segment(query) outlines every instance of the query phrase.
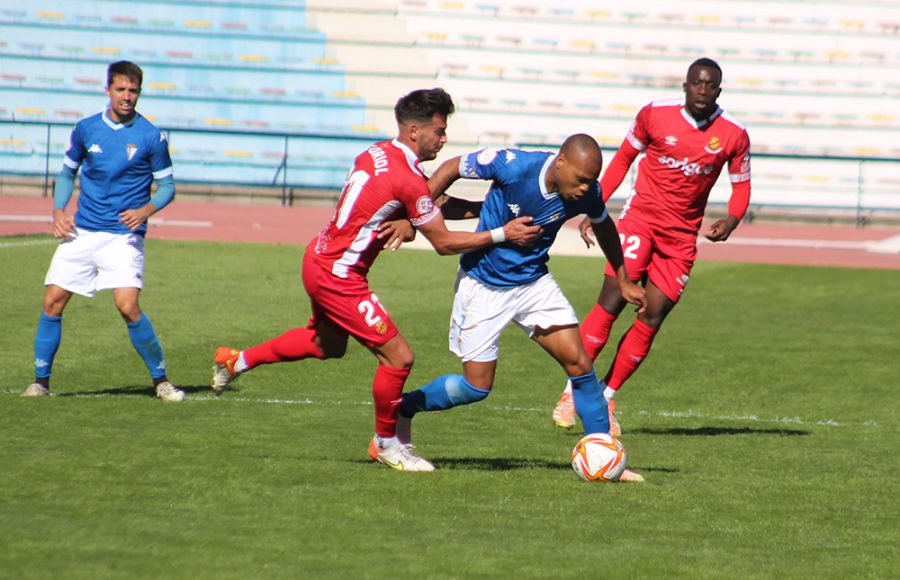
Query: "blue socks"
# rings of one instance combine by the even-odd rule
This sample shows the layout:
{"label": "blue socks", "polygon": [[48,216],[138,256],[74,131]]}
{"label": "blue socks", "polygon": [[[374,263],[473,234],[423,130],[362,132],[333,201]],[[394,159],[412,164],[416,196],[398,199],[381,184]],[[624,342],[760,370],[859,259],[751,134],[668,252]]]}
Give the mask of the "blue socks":
{"label": "blue socks", "polygon": [[166,368],[161,345],[160,344],[154,329],[149,319],[142,313],[140,319],[135,323],[127,322],[129,336],[135,349],[144,361],[153,379],[159,379],[165,377],[166,373]]}
{"label": "blue socks", "polygon": [[42,312],[40,316],[34,343],[34,354],[35,378],[40,379],[50,379],[53,361],[61,341],[61,316],[48,316]]}
{"label": "blue socks", "polygon": [[585,435],[596,433],[609,433],[610,429],[607,403],[593,369],[590,373],[576,377],[568,377],[572,384],[572,393],[576,411],[583,424]]}
{"label": "blue socks", "polygon": [[420,411],[432,411],[445,410],[460,405],[470,404],[484,399],[490,394],[490,390],[479,389],[467,382],[462,375],[445,375],[435,379],[417,390],[403,394],[400,411],[403,415],[409,417]]}

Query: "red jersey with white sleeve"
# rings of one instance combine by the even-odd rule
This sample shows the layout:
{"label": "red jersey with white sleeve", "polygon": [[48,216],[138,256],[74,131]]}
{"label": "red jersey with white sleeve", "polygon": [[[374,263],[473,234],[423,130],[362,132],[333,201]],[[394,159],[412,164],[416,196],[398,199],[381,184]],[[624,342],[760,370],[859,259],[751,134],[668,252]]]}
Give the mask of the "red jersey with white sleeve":
{"label": "red jersey with white sleeve", "polygon": [[374,144],[356,158],[347,178],[332,219],[310,243],[313,252],[306,251],[316,263],[336,277],[356,281],[365,281],[368,270],[383,248],[385,241],[377,239],[378,227],[387,220],[407,217],[415,227],[423,224],[435,217],[440,210],[433,203],[427,185],[427,179],[416,156],[409,147],[395,139]]}
{"label": "red jersey with white sleeve", "polygon": [[601,181],[604,200],[608,199],[621,183],[635,158],[641,153],[646,153],[638,165],[638,175],[634,188],[621,213],[620,219],[636,218],[658,229],[686,237],[696,238],[704,213],[708,197],[723,167],[727,164],[732,187],[728,211],[740,219],[746,211],[750,195],[750,141],[746,130],[739,122],[719,108],[707,120],[697,122],[685,109],[681,100],[651,102],[641,110]]}

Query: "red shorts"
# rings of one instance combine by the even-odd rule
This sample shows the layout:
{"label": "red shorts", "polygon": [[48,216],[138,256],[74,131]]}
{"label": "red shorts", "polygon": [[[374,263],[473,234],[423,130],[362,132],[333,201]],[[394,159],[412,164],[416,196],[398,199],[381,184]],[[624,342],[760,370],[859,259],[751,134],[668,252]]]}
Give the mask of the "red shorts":
{"label": "red shorts", "polygon": [[302,278],[304,287],[311,300],[312,316],[307,324],[307,328],[315,328],[317,321],[324,320],[330,323],[338,330],[354,338],[366,347],[375,347],[383,345],[399,333],[388,312],[381,304],[376,294],[370,291],[365,281],[341,279],[331,274],[308,256],[312,249],[308,249],[302,264]]}
{"label": "red shorts", "polygon": [[[639,221],[625,218],[619,221],[617,226],[627,272],[632,280],[639,280],[646,274],[650,281],[656,286],[673,302],[677,302],[684,291],[697,254],[696,239],[682,236],[674,236],[662,230],[653,228]],[[615,276],[614,269],[607,263],[606,275]]]}

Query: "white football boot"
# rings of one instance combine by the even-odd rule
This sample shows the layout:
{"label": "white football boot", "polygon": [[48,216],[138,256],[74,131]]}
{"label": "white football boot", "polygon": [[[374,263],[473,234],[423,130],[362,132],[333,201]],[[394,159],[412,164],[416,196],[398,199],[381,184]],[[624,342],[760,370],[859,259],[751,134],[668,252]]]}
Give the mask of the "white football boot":
{"label": "white football boot", "polygon": [[25,391],[22,392],[20,396],[25,397],[36,397],[49,396],[50,392],[48,388],[38,383],[33,383],[27,387]]}
{"label": "white football boot", "polygon": [[368,451],[369,456],[374,460],[398,471],[408,471],[427,472],[434,471],[434,465],[427,460],[415,454],[415,448],[410,444],[399,443],[394,445],[383,447],[379,444],[378,437],[374,436],[369,444]]}
{"label": "white football boot", "polygon": [[178,389],[169,381],[160,382],[156,387],[156,396],[164,401],[175,402],[183,401],[185,397],[184,391]]}

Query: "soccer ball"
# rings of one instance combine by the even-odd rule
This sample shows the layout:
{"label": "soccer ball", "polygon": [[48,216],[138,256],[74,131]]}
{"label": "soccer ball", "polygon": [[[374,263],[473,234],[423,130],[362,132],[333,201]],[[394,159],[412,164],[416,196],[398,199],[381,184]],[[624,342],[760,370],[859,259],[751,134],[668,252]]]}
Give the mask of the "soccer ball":
{"label": "soccer ball", "polygon": [[600,481],[605,482],[618,480],[626,468],[627,457],[624,448],[618,439],[614,438],[607,434],[595,433],[586,436],[579,441],[574,448],[571,455],[573,470],[582,478],[588,481]]}

